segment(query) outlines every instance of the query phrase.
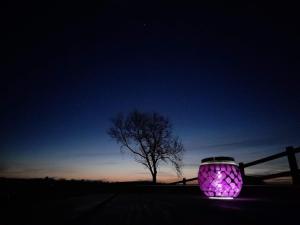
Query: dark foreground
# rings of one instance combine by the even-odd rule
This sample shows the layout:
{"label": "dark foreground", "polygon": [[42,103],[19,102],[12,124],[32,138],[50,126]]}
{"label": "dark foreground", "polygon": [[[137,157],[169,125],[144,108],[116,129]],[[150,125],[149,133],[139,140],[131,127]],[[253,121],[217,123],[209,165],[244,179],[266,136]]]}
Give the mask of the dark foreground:
{"label": "dark foreground", "polygon": [[139,225],[148,224],[168,224],[172,225],[181,224],[198,224],[209,225],[220,224],[224,225],[269,224],[285,224],[290,225],[295,224],[300,225],[299,215],[300,211],[300,188],[288,186],[245,186],[239,198],[232,200],[210,200],[203,197],[200,192],[197,186],[139,186],[141,187],[115,189],[111,191],[104,191],[103,193],[85,194],[80,196],[57,199],[30,202],[29,200],[23,201],[11,200],[1,204],[5,208],[1,211],[5,213],[1,218],[1,224],[5,225],[16,224],[24,225],[51,224],[89,225],[96,224],[135,224]]}

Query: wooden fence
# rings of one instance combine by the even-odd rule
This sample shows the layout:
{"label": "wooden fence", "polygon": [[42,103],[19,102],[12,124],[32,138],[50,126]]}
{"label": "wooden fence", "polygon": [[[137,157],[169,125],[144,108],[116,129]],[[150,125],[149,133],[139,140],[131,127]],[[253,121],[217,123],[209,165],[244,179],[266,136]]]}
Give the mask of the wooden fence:
{"label": "wooden fence", "polygon": [[[245,168],[277,159],[283,157],[287,156],[288,161],[290,170],[273,174],[264,175],[259,177],[259,179],[263,180],[276,178],[280,177],[291,176],[293,185],[300,185],[300,171],[298,168],[297,160],[295,154],[300,152],[300,147],[296,148],[289,146],[291,147],[287,147],[285,151],[263,158],[247,163],[242,163],[244,162],[239,163],[239,167],[242,175],[245,179]],[[197,177],[193,178],[189,179],[183,178],[182,180],[171,183],[169,184],[177,184],[181,183],[184,185],[188,182],[197,180]]]}

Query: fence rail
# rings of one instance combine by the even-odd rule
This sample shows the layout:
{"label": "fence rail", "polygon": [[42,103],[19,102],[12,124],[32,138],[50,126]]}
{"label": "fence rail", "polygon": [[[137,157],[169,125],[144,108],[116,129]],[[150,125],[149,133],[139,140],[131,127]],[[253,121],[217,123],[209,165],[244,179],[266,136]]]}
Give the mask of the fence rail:
{"label": "fence rail", "polygon": [[[281,172],[273,174],[264,175],[259,177],[260,179],[264,180],[276,178],[282,177],[291,176],[291,172],[289,171],[285,171]],[[298,169],[298,173],[300,172]]]}
{"label": "fence rail", "polygon": [[[245,168],[252,166],[270,161],[287,156],[288,161],[290,169],[289,171],[280,172],[278,173],[265,175],[257,177],[258,179],[263,180],[271,179],[276,178],[288,176],[292,176],[292,183],[295,185],[300,185],[300,171],[298,168],[297,160],[295,154],[300,152],[300,147],[295,148],[291,146],[288,146],[285,151],[266,157],[250,162],[246,163],[240,162],[239,165],[240,170],[243,177],[245,178]],[[177,184],[181,183],[185,185],[187,181],[188,182],[197,180],[197,177],[196,177],[188,179],[184,178],[182,180],[170,183],[171,184]]]}

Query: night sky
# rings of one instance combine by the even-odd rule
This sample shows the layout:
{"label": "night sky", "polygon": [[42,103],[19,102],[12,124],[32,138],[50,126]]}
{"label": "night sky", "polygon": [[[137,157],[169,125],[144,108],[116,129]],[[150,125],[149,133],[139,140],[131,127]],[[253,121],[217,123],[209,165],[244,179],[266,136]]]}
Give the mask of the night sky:
{"label": "night sky", "polygon": [[[75,2],[64,3],[52,1],[47,4],[37,2],[14,2],[1,8],[1,59],[0,176],[9,177],[42,177],[96,179],[115,181],[151,179],[148,172],[128,155],[120,153],[119,147],[106,133],[110,125],[110,118],[121,112],[127,113],[135,109],[160,113],[169,117],[173,124],[174,132],[180,136],[186,149],[183,172],[185,177],[195,177],[202,157],[223,155],[234,156],[237,162],[247,162],[282,151],[289,145],[300,146],[300,55],[299,14],[296,6],[254,3],[211,3],[207,4],[173,3],[148,1],[136,2],[113,1],[82,5]],[[287,169],[287,159],[282,159],[249,169],[247,173],[259,174]],[[164,165],[159,172],[158,180],[163,181],[178,179],[174,170]]]}

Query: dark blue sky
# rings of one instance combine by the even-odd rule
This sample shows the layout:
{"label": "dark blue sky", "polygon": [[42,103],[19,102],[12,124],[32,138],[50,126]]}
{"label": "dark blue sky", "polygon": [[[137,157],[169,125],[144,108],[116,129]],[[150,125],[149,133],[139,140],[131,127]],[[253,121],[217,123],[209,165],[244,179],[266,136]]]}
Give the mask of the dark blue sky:
{"label": "dark blue sky", "polygon": [[[249,4],[177,4],[148,2],[144,5],[133,2],[126,4],[115,1],[111,3],[104,2],[96,5],[56,4],[43,5],[36,3],[24,3],[8,5],[3,16],[7,22],[3,23],[5,61],[1,67],[1,129],[0,176],[37,177],[45,176],[115,180],[145,179],[148,174],[140,165],[134,163],[129,156],[120,154],[118,146],[105,134],[110,125],[109,119],[119,112],[128,112],[134,109],[159,112],[169,117],[173,123],[175,132],[181,137],[186,148],[184,176],[195,176],[200,161],[203,157],[215,155],[232,155],[239,161],[248,161],[281,151],[288,145],[300,145],[299,39],[296,29],[300,26],[292,6]],[[258,173],[284,169],[288,163],[280,160],[271,165],[264,165],[249,172]],[[160,180],[175,179],[175,172],[167,167],[162,167]]]}

